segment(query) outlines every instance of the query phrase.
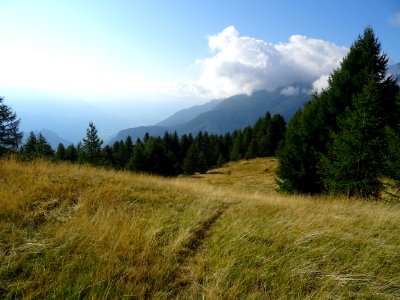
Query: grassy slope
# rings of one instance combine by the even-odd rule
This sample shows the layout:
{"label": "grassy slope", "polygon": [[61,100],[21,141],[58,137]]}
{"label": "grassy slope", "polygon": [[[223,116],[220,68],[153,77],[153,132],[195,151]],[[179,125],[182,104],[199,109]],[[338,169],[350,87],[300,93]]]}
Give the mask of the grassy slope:
{"label": "grassy slope", "polygon": [[83,298],[182,298],[273,298],[371,298],[395,299],[400,297],[400,205],[393,203],[338,199],[279,195],[274,190],[274,169],[277,163],[272,159],[258,159],[247,162],[231,163],[211,174],[187,178],[169,179],[102,170],[86,167],[38,162],[27,165],[10,160],[0,162],[0,298]]}

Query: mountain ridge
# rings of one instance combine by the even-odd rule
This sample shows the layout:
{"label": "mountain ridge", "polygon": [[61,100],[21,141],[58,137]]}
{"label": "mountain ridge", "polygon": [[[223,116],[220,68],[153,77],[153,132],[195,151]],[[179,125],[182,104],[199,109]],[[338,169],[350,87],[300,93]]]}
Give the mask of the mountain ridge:
{"label": "mountain ridge", "polygon": [[[237,95],[219,100],[213,100],[201,106],[197,106],[179,111],[165,120],[160,122],[153,126],[143,126],[125,129],[118,132],[116,136],[108,143],[111,144],[118,140],[123,140],[130,136],[134,141],[138,138],[142,138],[146,132],[153,136],[161,136],[166,131],[172,132],[176,131],[179,135],[191,133],[195,135],[200,131],[206,131],[211,134],[223,134],[253,124],[268,111],[272,114],[281,114],[287,122],[294,114],[310,97],[310,93],[300,92],[296,95],[284,95],[281,90],[270,92],[259,90],[250,95]],[[187,115],[192,114],[192,119],[186,122],[178,124],[177,120],[181,120],[180,115]],[[172,124],[172,126],[160,126],[160,124]]]}

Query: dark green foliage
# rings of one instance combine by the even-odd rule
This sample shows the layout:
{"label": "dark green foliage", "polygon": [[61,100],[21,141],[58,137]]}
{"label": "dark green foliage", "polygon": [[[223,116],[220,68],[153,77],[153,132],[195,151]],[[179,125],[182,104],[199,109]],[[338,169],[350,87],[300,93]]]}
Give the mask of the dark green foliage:
{"label": "dark green foliage", "polygon": [[107,145],[102,149],[101,153],[102,161],[102,165],[106,167],[115,167],[115,165],[116,165],[114,160],[113,149],[108,145]]}
{"label": "dark green foliage", "polygon": [[270,124],[271,118],[271,116],[269,112],[267,112],[264,118],[260,119],[259,120],[256,124],[255,129],[255,134],[257,141],[257,156],[265,157],[269,155],[269,152],[270,148],[268,142],[268,129]]}
{"label": "dark green foliage", "polygon": [[145,161],[144,150],[144,146],[140,139],[139,138],[134,146],[132,156],[131,156],[129,161],[127,167],[128,170],[137,172],[144,171],[145,171]]}
{"label": "dark green foliage", "polygon": [[24,145],[22,146],[21,151],[26,158],[32,157],[36,154],[37,138],[34,132],[32,131],[31,131]]}
{"label": "dark green foliage", "polygon": [[230,160],[235,161],[236,161],[242,158],[243,156],[244,149],[243,144],[243,136],[241,131],[236,131],[238,132],[234,132],[233,137],[233,142],[232,149],[230,155]]}
{"label": "dark green foliage", "polygon": [[198,147],[197,143],[193,143],[190,147],[185,158],[183,162],[183,170],[184,174],[188,175],[192,175],[193,174],[199,170],[199,166],[198,166],[200,151]]}
{"label": "dark green foliage", "polygon": [[166,176],[175,175],[174,164],[175,166],[175,161],[171,160],[165,147],[161,139],[157,137],[150,137],[144,147],[144,153],[145,171]]}
{"label": "dark green foliage", "polygon": [[72,144],[68,146],[65,151],[65,160],[72,162],[77,162],[78,160],[78,154],[77,150],[74,145],[72,145]]}
{"label": "dark green foliage", "polygon": [[65,146],[61,143],[59,143],[58,147],[57,147],[55,155],[57,160],[61,161],[66,159],[66,151]]}
{"label": "dark green foliage", "polygon": [[3,97],[0,97],[0,155],[10,149],[16,150],[20,143],[22,138],[22,134],[19,130],[20,119],[17,119],[16,115],[11,108],[3,103],[4,99]]}
{"label": "dark green foliage", "polygon": [[384,152],[387,148],[385,144],[385,126],[380,98],[378,83],[372,79],[368,84],[364,86],[363,92],[353,99],[353,109],[348,108],[339,121],[339,133],[333,136],[333,144],[330,150],[329,157],[324,157],[324,168],[326,176],[325,181],[328,190],[336,194],[344,194],[350,196],[372,197],[376,198],[379,197],[382,186],[378,178],[383,164],[383,158]]}
{"label": "dark green foliage", "polygon": [[40,132],[37,137],[37,155],[43,157],[52,157],[54,154],[54,152],[50,145],[45,138]]}
{"label": "dark green foliage", "polygon": [[279,154],[278,181],[282,190],[299,193],[319,193],[324,191],[369,197],[375,197],[379,195],[381,187],[377,180],[381,172],[384,143],[383,130],[384,126],[396,127],[399,119],[399,111],[394,98],[399,89],[392,77],[386,77],[387,57],[381,53],[381,45],[375,37],[372,29],[368,27],[352,46],[349,53],[342,62],[340,68],[334,71],[329,80],[329,87],[319,95],[314,94],[310,102],[305,105],[303,109],[296,114],[289,124],[284,144]]}
{"label": "dark green foliage", "polygon": [[385,127],[388,150],[385,157],[385,175],[388,176],[394,180],[395,186],[397,190],[400,190],[400,131],[396,131],[388,127]]}
{"label": "dark green foliage", "polygon": [[54,152],[50,145],[48,143],[44,136],[40,133],[36,136],[34,132],[32,131],[31,131],[24,145],[22,146],[21,151],[23,155],[24,158],[29,160],[32,159],[40,157],[43,158],[51,158],[54,156]]}
{"label": "dark green foliage", "polygon": [[277,170],[278,181],[281,190],[293,193],[303,192],[304,193],[314,193],[321,190],[323,186],[318,169],[317,169],[319,157],[311,143],[312,141],[312,136],[307,136],[304,132],[306,131],[302,127],[303,111],[299,110],[290,121],[285,138],[285,142],[281,151],[278,151],[279,166]]}
{"label": "dark green foliage", "polygon": [[86,162],[95,165],[100,164],[101,152],[101,146],[103,142],[98,136],[98,134],[97,130],[95,126],[91,121],[88,128],[86,132],[86,136],[83,140],[82,147],[82,153],[81,158],[83,162]]}
{"label": "dark green foliage", "polygon": [[278,145],[283,141],[286,129],[286,123],[282,116],[278,114],[273,116],[269,124],[267,134],[268,139],[267,148],[267,152],[268,156],[275,156],[275,153],[278,148]]}

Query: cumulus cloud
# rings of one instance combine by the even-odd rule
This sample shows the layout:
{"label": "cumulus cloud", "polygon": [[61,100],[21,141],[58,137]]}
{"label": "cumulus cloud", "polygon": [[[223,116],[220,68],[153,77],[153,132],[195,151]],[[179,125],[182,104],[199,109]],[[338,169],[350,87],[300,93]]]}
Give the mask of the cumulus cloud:
{"label": "cumulus cloud", "polygon": [[315,84],[315,88],[324,87],[323,80],[327,80],[328,76],[334,68],[338,66],[341,60],[348,51],[346,47],[340,47],[330,42],[318,39],[314,39],[299,35],[292,35],[286,43],[273,44],[247,36],[241,36],[234,26],[229,26],[219,33],[208,38],[208,45],[211,52],[210,57],[195,62],[200,68],[200,74],[197,80],[181,81],[177,85],[180,91],[187,95],[191,94],[207,98],[223,98],[238,94],[250,94],[256,90],[264,90],[271,91],[281,88],[284,95],[293,95],[303,91],[297,85],[302,84]]}
{"label": "cumulus cloud", "polygon": [[389,22],[393,25],[397,27],[400,27],[400,13],[396,13],[394,14],[389,18]]}
{"label": "cumulus cloud", "polygon": [[294,96],[299,94],[300,92],[300,87],[289,86],[284,88],[283,88],[280,93],[281,94],[285,96]]}

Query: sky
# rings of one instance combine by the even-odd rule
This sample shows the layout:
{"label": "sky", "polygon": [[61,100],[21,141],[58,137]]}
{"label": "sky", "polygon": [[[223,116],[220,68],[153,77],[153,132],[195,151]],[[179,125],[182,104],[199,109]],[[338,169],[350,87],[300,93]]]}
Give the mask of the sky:
{"label": "sky", "polygon": [[[147,1],[123,0],[103,1],[95,0],[37,1],[0,0],[0,94],[17,106],[22,94],[27,96],[24,101],[36,101],[34,97],[30,100],[29,95],[34,93],[50,97],[56,102],[67,97],[95,105],[109,111],[118,111],[115,107],[120,103],[143,107],[143,112],[137,112],[139,122],[146,123],[165,117],[174,110],[210,100],[261,89],[271,90],[282,87],[282,93],[299,93],[297,83],[308,81],[316,91],[325,86],[330,73],[338,65],[352,43],[366,26],[372,26],[382,45],[383,51],[390,56],[390,63],[400,63],[400,0],[347,0],[325,1],[318,0],[238,1],[151,0]],[[151,107],[157,112],[145,119],[144,114],[150,114]]]}

